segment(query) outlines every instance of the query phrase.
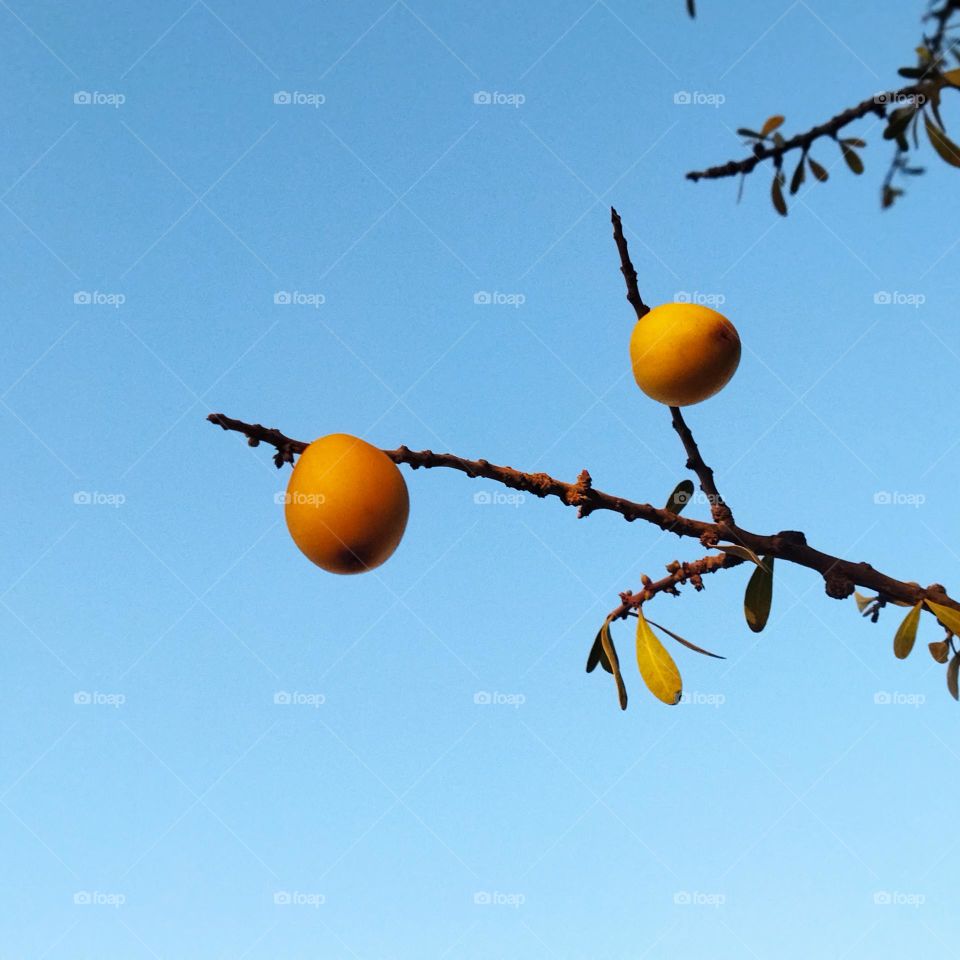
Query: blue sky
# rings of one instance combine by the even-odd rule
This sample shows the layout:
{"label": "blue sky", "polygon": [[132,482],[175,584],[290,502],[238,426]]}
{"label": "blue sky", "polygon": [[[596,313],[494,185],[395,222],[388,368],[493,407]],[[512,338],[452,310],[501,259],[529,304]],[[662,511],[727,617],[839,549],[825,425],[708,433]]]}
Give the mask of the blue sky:
{"label": "blue sky", "polygon": [[694,23],[677,3],[564,0],[542,4],[198,2],[44,4],[22,0],[2,5],[0,204],[4,544],[0,565],[3,668],[0,672],[0,889],[4,954],[22,958],[822,957],[949,956],[957,934],[949,803],[958,786],[957,709],[924,645],[939,634],[928,621],[909,661],[892,657],[893,615],[871,626],[806,571],[778,568],[771,624],[757,637],[742,622],[743,568],[715,575],[704,593],[656,599],[649,615],[729,658],[722,662],[676,652],[690,702],[669,709],[646,695],[632,662],[630,628],[615,627],[632,702],[621,714],[608,676],[582,673],[587,649],[618,593],[703,549],[605,514],[582,520],[556,502],[476,503],[493,485],[445,470],[407,472],[412,514],[402,547],[375,575],[335,578],[307,564],[286,535],[270,454],[203,422],[211,410],[276,426],[299,439],[349,431],[381,446],[443,449],[571,479],[586,466],[600,488],[659,504],[685,472],[667,412],[637,391],[627,364],[631,319],[610,237],[609,204],[622,212],[647,301],[710,296],[740,329],[745,357],[733,382],[687,417],[742,524],[759,532],[802,528],[816,546],[920,583],[956,583],[960,438],[956,420],[957,174],[936,161],[892,212],[880,213],[877,194],[890,154],[871,118],[851,131],[870,141],[859,181],[825,145],[813,151],[832,178],[804,188],[784,221],[771,210],[766,171],[751,177],[737,206],[735,181],[689,184],[683,172],[742,154],[734,129],[782,112],[796,131],[892,84],[918,41],[921,4],[846,5],[702,1]]}

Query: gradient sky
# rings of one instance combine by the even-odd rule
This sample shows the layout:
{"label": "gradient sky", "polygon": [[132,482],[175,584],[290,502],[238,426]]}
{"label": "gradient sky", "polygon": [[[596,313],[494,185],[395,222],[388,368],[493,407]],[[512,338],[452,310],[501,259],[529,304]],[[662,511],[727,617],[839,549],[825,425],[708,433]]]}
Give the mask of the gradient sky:
{"label": "gradient sky", "polygon": [[816,546],[917,582],[958,583],[960,432],[956,424],[959,175],[935,160],[894,210],[881,214],[877,197],[890,152],[873,118],[851,130],[871,142],[858,180],[829,143],[813,150],[831,180],[803,187],[785,221],[770,208],[768,170],[750,177],[738,206],[735,181],[689,184],[684,172],[744,154],[734,130],[780,112],[797,131],[893,84],[919,39],[922,3],[847,4],[701,0],[693,23],[676,2],[359,0],[348,4],[227,0],[140,3],[3,1],[0,196],[4,549],[0,555],[3,668],[0,672],[0,941],[4,958],[660,958],[952,957],[959,930],[955,898],[958,709],[924,647],[940,633],[926,617],[913,658],[893,659],[894,610],[874,626],[826,596],[816,575],[780,565],[770,626],[755,637],[741,616],[745,568],[715,575],[703,593],[655,599],[649,615],[729,659],[676,652],[690,702],[669,709],[647,695],[633,663],[630,627],[615,626],[632,704],[621,714],[609,676],[582,672],[589,644],[620,592],[703,548],[609,514],[578,519],[557,501],[476,502],[497,487],[447,470],[408,472],[412,518],[399,552],[377,573],[344,579],[313,568],[289,541],[275,497],[286,485],[268,454],[203,422],[211,410],[277,427],[302,440],[342,430],[381,445],[448,450],[570,479],[587,466],[599,488],[660,505],[685,470],[666,410],[637,391],[627,365],[631,319],[610,234],[609,204],[622,212],[647,301],[711,296],[740,329],[745,357],[728,389],[687,416],[741,523],[759,533],[801,528]]}

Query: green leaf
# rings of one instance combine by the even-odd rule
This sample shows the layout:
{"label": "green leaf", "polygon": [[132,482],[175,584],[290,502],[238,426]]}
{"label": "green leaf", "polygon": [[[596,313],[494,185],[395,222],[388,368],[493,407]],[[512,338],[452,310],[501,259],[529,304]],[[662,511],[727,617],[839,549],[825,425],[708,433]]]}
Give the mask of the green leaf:
{"label": "green leaf", "polygon": [[854,594],[854,598],[860,613],[862,614],[868,606],[874,602],[878,597],[867,597],[855,591]]}
{"label": "green leaf", "polygon": [[773,204],[778,213],[782,216],[786,217],[788,213],[787,206],[783,194],[783,187],[784,175],[778,171],[774,176],[771,187],[771,195]]}
{"label": "green leaf", "polygon": [[924,116],[925,127],[929,138],[932,145],[941,158],[951,165],[960,168],[960,148],[947,137],[945,133],[934,125],[927,116]]}
{"label": "green leaf", "polygon": [[779,127],[781,126],[785,118],[781,115],[773,115],[766,120],[763,125],[760,132],[762,137],[770,134]]}
{"label": "green leaf", "polygon": [[586,665],[586,673],[592,673],[598,664],[607,672],[612,674],[612,668],[603,649],[602,632],[602,627],[596,637],[589,653]]}
{"label": "green leaf", "polygon": [[915,643],[922,607],[922,603],[917,603],[907,614],[897,630],[894,640],[894,654],[899,659],[905,659],[911,652]]}
{"label": "green leaf", "polygon": [[811,172],[816,179],[821,182],[826,182],[829,177],[828,171],[811,157],[808,156],[807,161]]}
{"label": "green leaf", "polygon": [[945,628],[956,635],[960,636],[960,611],[950,607],[927,600],[925,600],[926,606],[930,609]]}
{"label": "green leaf", "polygon": [[669,705],[675,705],[680,701],[682,694],[682,680],[677,667],[669,653],[654,633],[644,617],[642,609],[638,608],[637,615],[636,653],[639,670],[647,687],[658,699]]}
{"label": "green leaf", "polygon": [[805,178],[805,157],[802,155],[791,179],[790,188],[790,194],[795,195],[803,183]]}
{"label": "green leaf", "polygon": [[627,694],[620,669],[618,657],[611,637],[609,620],[606,620],[602,626],[600,635],[604,653],[611,668],[616,683],[620,708],[625,711],[627,705]]}
{"label": "green leaf", "polygon": [[950,645],[944,640],[931,642],[927,645],[933,659],[940,664],[946,664],[950,657]]}
{"label": "green leaf", "polygon": [[752,574],[747,586],[744,599],[744,608],[747,624],[752,631],[759,633],[764,629],[770,613],[772,598],[774,557],[767,556]]}
{"label": "green leaf", "polygon": [[862,160],[858,154],[850,147],[846,143],[841,141],[840,145],[845,160],[849,168],[854,174],[859,175],[864,172],[864,166]]}
{"label": "green leaf", "polygon": [[696,652],[707,656],[719,659],[726,659],[725,657],[715,654],[688,641],[670,630],[655,622],[648,620],[647,622],[653,627],[655,627],[665,633],[679,643]]}
{"label": "green leaf", "polygon": [[960,653],[954,655],[949,664],[946,674],[947,688],[955,700],[960,700],[960,692],[958,692],[958,672],[960,672]]}
{"label": "green leaf", "polygon": [[670,495],[664,509],[671,513],[679,515],[693,497],[695,488],[691,480],[685,479],[676,486]]}

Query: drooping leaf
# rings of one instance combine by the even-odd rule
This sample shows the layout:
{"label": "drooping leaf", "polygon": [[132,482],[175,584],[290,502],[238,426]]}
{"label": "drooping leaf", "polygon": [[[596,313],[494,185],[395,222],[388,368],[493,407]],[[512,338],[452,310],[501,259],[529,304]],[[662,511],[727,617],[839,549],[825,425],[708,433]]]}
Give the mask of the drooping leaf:
{"label": "drooping leaf", "polygon": [[726,659],[724,656],[718,655],[696,645],[659,624],[653,621],[647,620],[649,625],[660,630],[681,644],[698,653],[711,657],[719,659]]}
{"label": "drooping leaf", "polygon": [[618,658],[611,634],[609,620],[606,620],[602,626],[600,635],[604,653],[610,666],[616,683],[620,708],[625,711],[627,705],[627,695],[620,668]]}
{"label": "drooping leaf", "polygon": [[898,139],[906,129],[914,115],[916,111],[916,107],[912,104],[897,109],[889,115],[888,122],[883,134],[884,139],[891,140]]}
{"label": "drooping leaf", "polygon": [[929,642],[928,647],[931,655],[935,661],[941,664],[946,664],[950,657],[950,645],[944,640]]}
{"label": "drooping leaf", "polygon": [[924,120],[927,133],[932,145],[941,158],[951,165],[960,168],[960,148],[925,116]]}
{"label": "drooping leaf", "polygon": [[801,156],[793,175],[791,179],[790,188],[790,194],[795,195],[804,182],[806,166],[805,163],[805,157]]}
{"label": "drooping leaf", "polygon": [[862,614],[868,606],[874,602],[878,597],[867,597],[855,591],[854,594],[854,598],[860,613]]}
{"label": "drooping leaf", "polygon": [[882,208],[887,209],[892,206],[897,198],[903,195],[904,191],[902,189],[893,187],[889,185],[884,185],[882,192]]}
{"label": "drooping leaf", "polygon": [[695,488],[691,480],[685,479],[676,486],[670,495],[664,509],[669,512],[678,515],[683,510],[693,497]]}
{"label": "drooping leaf", "polygon": [[925,600],[926,605],[935,615],[940,622],[949,630],[956,635],[960,635],[960,611],[942,604],[935,603],[929,600]]}
{"label": "drooping leaf", "polygon": [[642,610],[638,608],[636,643],[636,651],[639,670],[647,687],[658,699],[669,705],[677,705],[682,695],[682,681],[678,668],[667,650],[656,636],[644,617]]}
{"label": "drooping leaf", "polygon": [[828,171],[811,157],[808,156],[807,161],[811,172],[816,179],[821,182],[825,182],[829,179],[829,175]]}
{"label": "drooping leaf", "polygon": [[748,627],[754,632],[761,633],[767,622],[771,607],[772,595],[774,560],[773,556],[767,556],[752,574],[747,586],[744,599],[744,610]]}
{"label": "drooping leaf", "polygon": [[960,673],[960,653],[954,655],[950,661],[946,674],[947,688],[955,700],[960,700],[960,691],[958,691],[958,673]]}
{"label": "drooping leaf", "polygon": [[607,672],[612,674],[613,670],[607,657],[603,647],[603,642],[601,634],[603,627],[596,637],[589,653],[586,665],[586,672],[591,674],[598,664]]}
{"label": "drooping leaf", "polygon": [[840,144],[844,159],[850,169],[854,174],[859,175],[864,172],[864,165],[858,153],[842,141]]}
{"label": "drooping leaf", "polygon": [[781,115],[773,115],[766,120],[761,128],[761,136],[767,136],[779,127],[781,126],[785,118]]}
{"label": "drooping leaf", "polygon": [[759,566],[761,561],[757,554],[748,548],[741,545],[720,543],[716,548],[723,552],[731,554],[745,560],[753,562]]}
{"label": "drooping leaf", "polygon": [[905,659],[911,652],[915,643],[922,607],[922,603],[917,603],[907,614],[899,626],[894,639],[894,654],[899,659]]}
{"label": "drooping leaf", "polygon": [[782,173],[778,171],[774,176],[771,187],[771,196],[773,204],[777,212],[782,216],[787,216],[788,212],[786,203],[783,194],[783,183],[784,177]]}
{"label": "drooping leaf", "polygon": [[695,4],[695,0],[686,0],[686,6],[688,14],[691,18],[695,18],[696,14]]}

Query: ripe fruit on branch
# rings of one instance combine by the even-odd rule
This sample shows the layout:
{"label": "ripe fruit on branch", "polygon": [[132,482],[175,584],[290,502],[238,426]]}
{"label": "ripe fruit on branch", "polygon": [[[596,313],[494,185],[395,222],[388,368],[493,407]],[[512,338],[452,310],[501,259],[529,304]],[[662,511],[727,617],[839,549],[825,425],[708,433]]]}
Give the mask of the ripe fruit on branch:
{"label": "ripe fruit on branch", "polygon": [[679,407],[699,403],[721,390],[734,374],[740,361],[741,345],[737,331],[727,318],[709,307],[687,303],[666,303],[652,309],[636,323],[630,340],[630,353],[635,380],[644,393],[663,404]]}
{"label": "ripe fruit on branch", "polygon": [[288,485],[285,503],[285,518],[290,535],[303,553],[313,562],[329,572],[341,574],[361,573],[377,567],[390,557],[400,542],[408,519],[409,501],[406,484],[397,466],[383,451],[356,437],[344,434],[331,434],[311,442],[296,462]]}

